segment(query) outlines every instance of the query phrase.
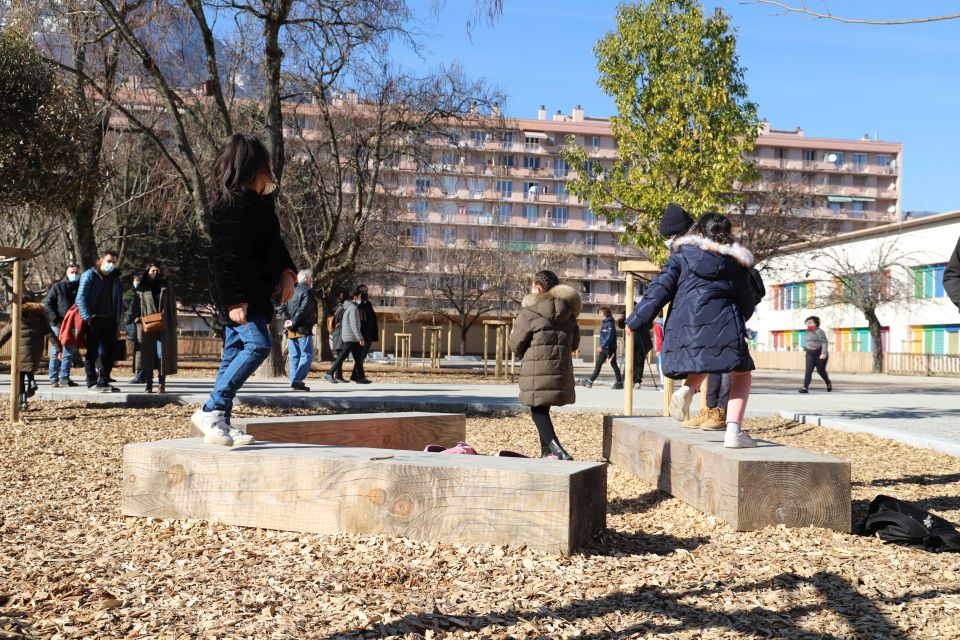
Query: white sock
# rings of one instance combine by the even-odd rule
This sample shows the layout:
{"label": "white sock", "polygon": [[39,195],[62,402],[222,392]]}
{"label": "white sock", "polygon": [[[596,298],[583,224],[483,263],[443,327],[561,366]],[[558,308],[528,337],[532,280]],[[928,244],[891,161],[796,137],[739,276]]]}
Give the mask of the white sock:
{"label": "white sock", "polygon": [[741,427],[739,423],[733,422],[727,422],[726,427],[726,434],[736,435],[741,433]]}

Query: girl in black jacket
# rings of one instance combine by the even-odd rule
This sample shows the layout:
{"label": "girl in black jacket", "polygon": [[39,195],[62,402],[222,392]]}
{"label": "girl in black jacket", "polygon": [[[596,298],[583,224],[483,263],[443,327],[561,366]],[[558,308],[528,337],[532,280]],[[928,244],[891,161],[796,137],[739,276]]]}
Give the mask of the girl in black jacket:
{"label": "girl in black jacket", "polygon": [[707,213],[697,222],[696,233],[673,240],[673,252],[661,272],[652,282],[626,323],[631,332],[651,323],[665,304],[673,302],[663,327],[662,364],[664,375],[674,379],[686,378],[686,383],[675,392],[670,403],[671,416],[681,421],[687,413],[693,394],[709,373],[730,373],[732,378],[724,446],[731,448],[755,447],[756,443],[741,428],[752,379],[751,372],[755,367],[747,346],[745,322],[753,315],[755,305],[750,272],[755,260],[749,251],[732,240],[730,221],[720,213]]}
{"label": "girl in black jacket", "polygon": [[212,244],[210,263],[212,292],[221,320],[225,326],[223,354],[214,389],[208,401],[193,414],[192,421],[204,434],[206,442],[223,445],[250,444],[255,438],[229,425],[234,396],[245,381],[270,354],[271,345],[267,324],[275,311],[270,297],[279,291],[281,303],[291,298],[296,280],[296,270],[281,236],[273,196],[276,186],[270,155],[260,140],[247,134],[234,134],[228,138],[214,164],[211,178],[210,217],[210,233]]}

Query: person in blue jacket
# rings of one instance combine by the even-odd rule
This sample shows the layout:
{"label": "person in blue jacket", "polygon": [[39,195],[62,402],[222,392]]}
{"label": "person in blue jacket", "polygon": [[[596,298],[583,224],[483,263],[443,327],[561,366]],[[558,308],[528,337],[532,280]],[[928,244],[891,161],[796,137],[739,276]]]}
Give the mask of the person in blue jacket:
{"label": "person in blue jacket", "polygon": [[590,378],[583,381],[584,386],[591,387],[599,376],[604,363],[608,358],[617,380],[612,387],[612,389],[623,389],[621,372],[618,365],[616,352],[617,344],[617,332],[610,308],[605,306],[598,309],[603,319],[600,331],[599,343],[595,360],[595,368]]}
{"label": "person in blue jacket", "polygon": [[664,376],[687,380],[671,397],[670,414],[679,421],[687,414],[693,394],[709,373],[731,373],[731,387],[724,446],[730,448],[756,447],[756,442],[741,429],[755,366],[747,346],[745,322],[753,315],[755,307],[750,271],[755,261],[749,250],[733,241],[731,222],[720,213],[706,213],[697,222],[696,233],[673,239],[671,254],[662,271],[653,280],[626,323],[630,332],[651,323],[666,303],[672,303],[664,324],[662,363]]}
{"label": "person in blue jacket", "polygon": [[[76,300],[77,307],[84,324],[86,347],[85,364],[86,382],[88,389],[94,392],[109,392],[119,390],[108,385],[115,358],[121,318],[122,298],[122,287],[120,275],[116,268],[118,259],[118,252],[111,249],[103,252],[95,265],[81,275]],[[97,368],[98,357],[101,364]]]}

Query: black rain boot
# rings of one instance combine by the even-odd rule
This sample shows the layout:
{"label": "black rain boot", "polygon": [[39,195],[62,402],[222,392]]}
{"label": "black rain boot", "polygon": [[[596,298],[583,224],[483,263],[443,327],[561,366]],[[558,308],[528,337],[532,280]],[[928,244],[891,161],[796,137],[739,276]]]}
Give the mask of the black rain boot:
{"label": "black rain boot", "polygon": [[552,454],[557,456],[561,460],[573,460],[572,456],[566,452],[556,439],[549,441],[545,454],[542,447],[541,457]]}

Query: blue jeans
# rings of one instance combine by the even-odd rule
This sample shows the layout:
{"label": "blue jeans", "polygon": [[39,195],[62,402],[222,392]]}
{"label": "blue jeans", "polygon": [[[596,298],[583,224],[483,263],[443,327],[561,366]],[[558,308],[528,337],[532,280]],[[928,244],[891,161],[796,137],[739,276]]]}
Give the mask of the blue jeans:
{"label": "blue jeans", "polygon": [[306,336],[298,338],[288,338],[289,364],[289,373],[291,383],[302,382],[306,379],[309,373],[314,354],[313,341],[313,336]]}
{"label": "blue jeans", "polygon": [[224,411],[227,418],[231,415],[233,400],[240,388],[270,354],[271,345],[267,322],[264,317],[251,317],[246,324],[225,328],[225,333],[222,358],[214,388],[208,400],[203,407],[203,411]]}
{"label": "blue jeans", "polygon": [[[70,375],[73,359],[79,355],[78,351],[75,347],[63,348],[51,343],[49,351],[49,363],[48,367],[49,379],[53,381],[68,379]],[[59,338],[60,326],[51,326],[54,335]],[[56,355],[62,351],[62,357],[59,361]]]}

